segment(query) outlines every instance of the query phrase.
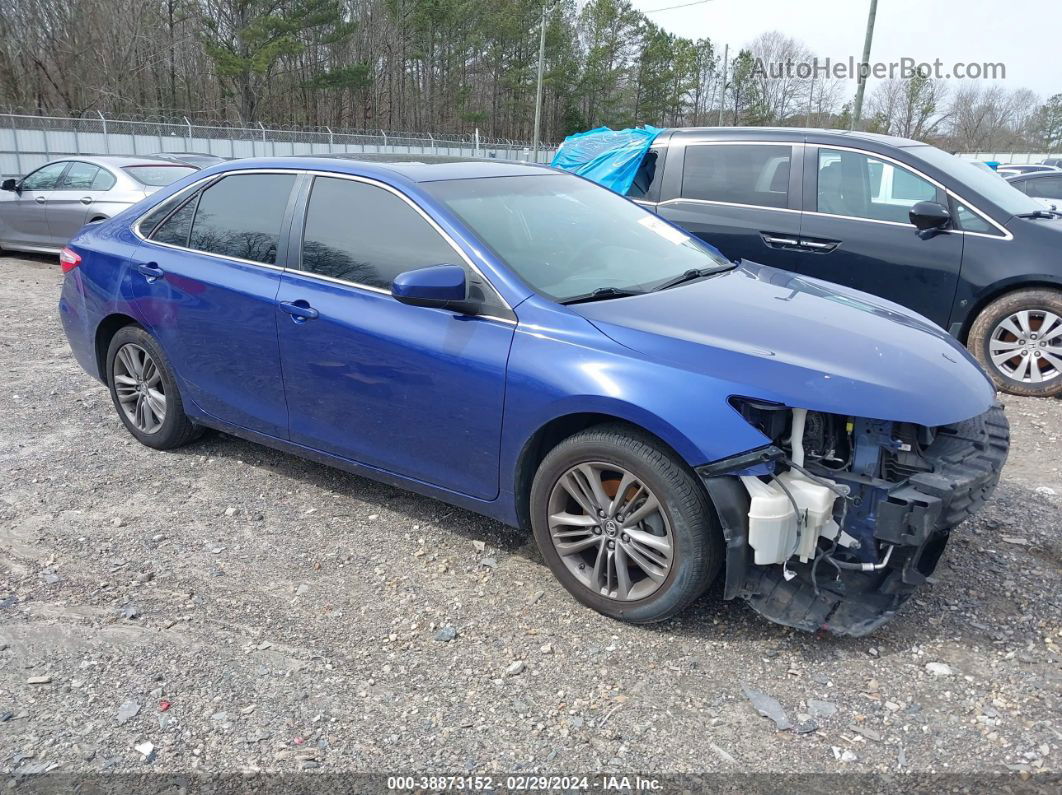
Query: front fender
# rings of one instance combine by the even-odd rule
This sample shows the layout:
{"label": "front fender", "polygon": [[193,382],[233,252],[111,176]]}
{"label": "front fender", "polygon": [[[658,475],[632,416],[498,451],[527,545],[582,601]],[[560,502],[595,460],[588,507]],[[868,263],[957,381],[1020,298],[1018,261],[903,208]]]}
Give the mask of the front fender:
{"label": "front fender", "polygon": [[652,360],[611,340],[583,318],[544,307],[529,313],[526,303],[518,309],[521,316],[510,353],[500,459],[502,482],[512,482],[524,447],[540,428],[561,417],[587,413],[607,415],[643,428],[671,446],[692,468],[769,444],[769,440],[740,416],[727,402],[733,391],[725,382]]}

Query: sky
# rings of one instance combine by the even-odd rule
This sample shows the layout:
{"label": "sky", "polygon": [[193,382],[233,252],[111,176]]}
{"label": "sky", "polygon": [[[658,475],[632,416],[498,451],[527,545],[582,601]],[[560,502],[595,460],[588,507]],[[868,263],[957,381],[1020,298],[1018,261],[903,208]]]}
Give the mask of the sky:
{"label": "sky", "polygon": [[[1032,3],[996,0],[879,0],[870,61],[898,61],[905,57],[930,62],[939,57],[948,72],[954,63],[1004,63],[1006,78],[998,82],[1008,88],[1030,88],[1043,99],[1062,92],[1062,2],[1053,1]],[[658,13],[652,11],[692,0],[632,0],[634,6],[667,31],[690,38],[709,37],[721,49],[729,43],[732,55],[762,32],[777,30],[801,41],[822,59],[861,58],[870,0],[719,0]]]}

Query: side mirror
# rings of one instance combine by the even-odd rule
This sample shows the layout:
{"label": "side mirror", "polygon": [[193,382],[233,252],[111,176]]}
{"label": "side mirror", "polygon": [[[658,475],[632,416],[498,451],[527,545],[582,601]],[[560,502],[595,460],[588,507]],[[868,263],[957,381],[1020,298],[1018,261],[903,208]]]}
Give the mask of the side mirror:
{"label": "side mirror", "polygon": [[465,269],[455,265],[436,265],[401,273],[394,278],[391,288],[391,295],[401,303],[417,306],[443,308],[468,314],[475,314],[476,304],[468,299],[468,286]]}
{"label": "side mirror", "polygon": [[16,191],[18,182],[15,178],[8,178],[3,180],[0,184],[0,190],[7,191]]}
{"label": "side mirror", "polygon": [[926,239],[936,234],[946,227],[950,221],[950,212],[940,203],[929,201],[923,201],[915,204],[909,211],[909,220],[917,228],[919,237]]}

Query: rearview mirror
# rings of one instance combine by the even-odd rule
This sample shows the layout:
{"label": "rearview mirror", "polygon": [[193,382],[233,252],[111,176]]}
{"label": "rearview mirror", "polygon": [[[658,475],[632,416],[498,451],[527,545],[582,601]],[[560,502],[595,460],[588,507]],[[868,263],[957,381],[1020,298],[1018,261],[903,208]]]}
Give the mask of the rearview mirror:
{"label": "rearview mirror", "polygon": [[7,191],[15,191],[17,188],[17,180],[14,178],[8,178],[3,180],[0,184],[0,190]]}
{"label": "rearview mirror", "polygon": [[940,203],[929,201],[923,201],[915,204],[909,211],[909,220],[916,228],[920,237],[924,239],[931,237],[946,227],[950,221],[950,212]]}
{"label": "rearview mirror", "polygon": [[391,295],[400,302],[411,305],[449,309],[468,314],[474,314],[477,304],[468,300],[468,287],[465,269],[455,265],[436,265],[401,273],[394,278],[391,288]]}

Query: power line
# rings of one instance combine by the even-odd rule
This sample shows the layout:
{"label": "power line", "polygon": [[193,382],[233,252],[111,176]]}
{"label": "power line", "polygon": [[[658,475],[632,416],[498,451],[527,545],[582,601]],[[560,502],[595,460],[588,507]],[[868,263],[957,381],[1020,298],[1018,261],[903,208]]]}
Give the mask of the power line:
{"label": "power line", "polygon": [[645,10],[641,12],[645,14],[650,14],[677,9],[693,6],[706,4],[713,1],[711,0],[693,0],[695,1],[656,9]]}

